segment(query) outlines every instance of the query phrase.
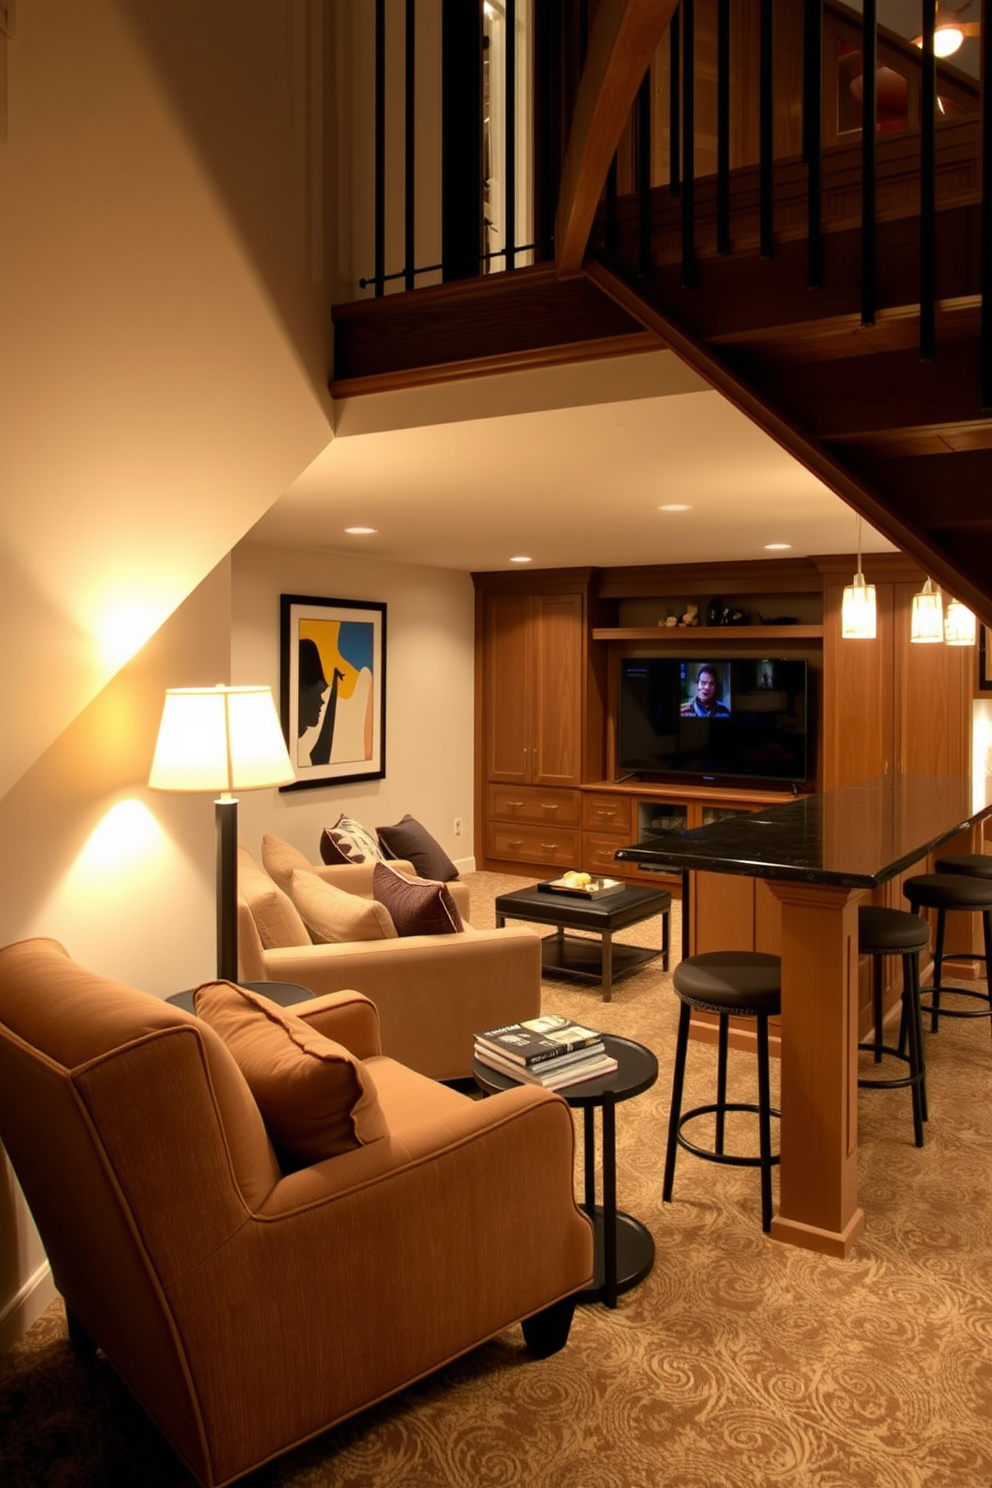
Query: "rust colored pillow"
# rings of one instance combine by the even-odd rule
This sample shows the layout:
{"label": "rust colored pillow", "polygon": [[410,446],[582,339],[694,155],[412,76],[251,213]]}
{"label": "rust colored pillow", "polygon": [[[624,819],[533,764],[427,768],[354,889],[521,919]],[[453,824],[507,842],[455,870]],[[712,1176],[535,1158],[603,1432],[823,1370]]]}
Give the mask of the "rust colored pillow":
{"label": "rust colored pillow", "polygon": [[253,1095],[284,1169],[300,1167],[340,1154],[384,1137],[387,1129],[372,1076],[364,1064],[341,1045],[320,1035],[301,1019],[252,990],[224,981],[198,987],[193,997],[197,1015],[220,1035],[238,1064]]}
{"label": "rust colored pillow", "polygon": [[430,880],[406,878],[385,862],[378,862],[373,870],[373,892],[376,898],[388,911],[399,936],[440,934],[460,932],[464,927],[457,907],[446,884]]}

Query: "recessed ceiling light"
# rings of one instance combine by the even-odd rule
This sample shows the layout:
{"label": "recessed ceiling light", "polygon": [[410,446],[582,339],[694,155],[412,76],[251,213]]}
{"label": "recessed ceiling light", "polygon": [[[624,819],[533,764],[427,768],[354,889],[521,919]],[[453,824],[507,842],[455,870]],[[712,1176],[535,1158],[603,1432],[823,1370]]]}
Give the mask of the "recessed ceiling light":
{"label": "recessed ceiling light", "polygon": [[366,526],[352,526],[344,529],[345,533],[351,535],[373,535],[377,533],[378,529]]}
{"label": "recessed ceiling light", "polygon": [[669,503],[658,506],[658,510],[668,512],[681,512],[691,510],[693,506],[683,503]]}
{"label": "recessed ceiling light", "polygon": [[789,543],[779,542],[777,543],[769,543],[764,545],[766,550],[771,551],[791,550],[792,544]]}
{"label": "recessed ceiling light", "polygon": [[510,557],[510,562],[515,563],[528,563],[532,561],[531,556],[521,555]]}

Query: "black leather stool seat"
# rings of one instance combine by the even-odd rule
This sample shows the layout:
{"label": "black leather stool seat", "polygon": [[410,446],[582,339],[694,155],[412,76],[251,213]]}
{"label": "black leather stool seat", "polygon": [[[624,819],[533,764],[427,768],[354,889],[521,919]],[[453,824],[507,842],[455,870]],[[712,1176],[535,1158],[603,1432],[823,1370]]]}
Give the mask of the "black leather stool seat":
{"label": "black leather stool seat", "polygon": [[[926,919],[906,911],[879,906],[866,905],[858,908],[859,952],[873,957],[873,1040],[859,1043],[859,1049],[872,1053],[877,1065],[885,1055],[908,1066],[908,1074],[897,1077],[858,1077],[860,1088],[892,1088],[911,1087],[915,1143],[920,1148],[924,1145],[923,1124],[927,1118],[927,1109],[919,981],[919,952],[929,945],[930,928]],[[898,1048],[884,1044],[882,958],[890,955],[902,956],[903,963],[902,1011]]]}
{"label": "black leather stool seat", "polygon": [[[932,985],[921,990],[930,1000],[922,1005],[931,1015],[931,1032],[939,1032],[939,1017],[988,1017],[992,1025],[992,996],[989,989],[988,977],[992,962],[992,876],[986,877],[982,864],[990,860],[982,854],[947,855],[941,862],[962,864],[955,871],[916,875],[904,881],[903,890],[913,912],[928,908],[937,912]],[[946,915],[955,911],[982,915],[984,951],[950,951],[945,948]],[[961,987],[948,987],[943,984],[943,963],[947,958],[985,960],[986,982],[984,991]],[[945,995],[967,1000],[967,1006],[948,1005],[941,999]]]}
{"label": "black leather stool seat", "polygon": [[[771,1108],[768,1038],[768,1017],[780,1012],[781,961],[777,956],[745,951],[706,953],[682,960],[673,972],[673,982],[681,1003],[663,1188],[663,1201],[671,1201],[678,1147],[709,1161],[739,1166],[757,1166],[761,1168],[762,1226],[767,1233],[772,1217],[771,1168],[780,1160],[771,1150],[770,1119],[781,1114]],[[681,1112],[691,1013],[694,1009],[718,1013],[717,1102]],[[757,1020],[758,1104],[728,1102],[726,1097],[729,1032],[729,1016],[752,1016]],[[724,1150],[725,1120],[727,1112],[747,1112],[759,1116],[759,1155],[726,1154]],[[715,1143],[712,1149],[696,1146],[683,1133],[684,1125],[702,1115],[715,1115]]]}
{"label": "black leather stool seat", "polygon": [[973,854],[962,853],[943,856],[935,861],[935,870],[937,874],[954,873],[992,880],[992,854]]}

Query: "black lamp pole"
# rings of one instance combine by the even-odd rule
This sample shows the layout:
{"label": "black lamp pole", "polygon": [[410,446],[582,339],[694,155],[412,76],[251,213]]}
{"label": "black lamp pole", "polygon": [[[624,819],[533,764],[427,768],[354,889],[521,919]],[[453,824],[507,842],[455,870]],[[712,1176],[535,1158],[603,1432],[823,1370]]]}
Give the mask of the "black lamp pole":
{"label": "black lamp pole", "polygon": [[237,893],[237,798],[226,793],[215,801],[217,901],[217,977],[237,983],[239,973],[238,960]]}

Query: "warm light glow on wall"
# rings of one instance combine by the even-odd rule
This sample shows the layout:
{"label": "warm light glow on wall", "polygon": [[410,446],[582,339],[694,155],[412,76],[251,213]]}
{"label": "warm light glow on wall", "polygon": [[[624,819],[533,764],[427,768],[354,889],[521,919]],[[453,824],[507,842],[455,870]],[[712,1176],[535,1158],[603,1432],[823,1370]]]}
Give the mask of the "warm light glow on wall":
{"label": "warm light glow on wall", "polygon": [[118,801],[109,811],[90,835],[77,861],[76,869],[91,872],[119,871],[144,862],[148,855],[156,851],[165,839],[161,828],[153,815],[141,801],[131,798]]}
{"label": "warm light glow on wall", "polygon": [[116,607],[100,617],[97,623],[96,637],[103,662],[116,670],[123,666],[143,646],[165,621],[168,612],[158,607],[133,605]]}

